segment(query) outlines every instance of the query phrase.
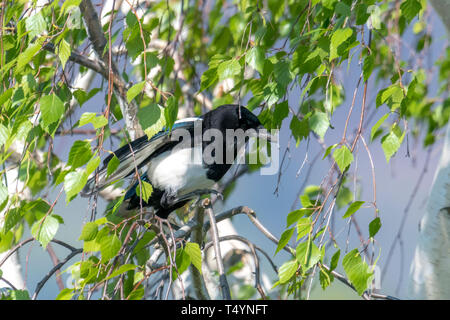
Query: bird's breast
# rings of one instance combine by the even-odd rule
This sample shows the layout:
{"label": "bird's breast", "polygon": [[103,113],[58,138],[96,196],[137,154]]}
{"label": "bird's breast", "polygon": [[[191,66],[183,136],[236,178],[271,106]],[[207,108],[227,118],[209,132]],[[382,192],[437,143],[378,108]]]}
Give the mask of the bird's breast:
{"label": "bird's breast", "polygon": [[154,188],[175,192],[178,196],[200,189],[205,189],[209,188],[214,184],[213,180],[207,178],[207,170],[202,163],[202,148],[200,146],[193,148],[173,149],[162,153],[151,160],[148,166],[147,175]]}

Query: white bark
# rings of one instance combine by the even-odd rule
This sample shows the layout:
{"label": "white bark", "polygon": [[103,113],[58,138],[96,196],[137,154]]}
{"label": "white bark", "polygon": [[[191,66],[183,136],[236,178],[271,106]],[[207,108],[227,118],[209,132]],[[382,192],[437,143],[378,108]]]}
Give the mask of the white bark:
{"label": "white bark", "polygon": [[[408,297],[414,299],[450,299],[450,123],[447,124],[446,135],[441,158],[436,172],[427,204],[425,213],[420,223],[419,228],[420,232],[409,276]],[[441,18],[449,33],[450,33],[450,1],[446,0],[430,0],[431,3]]]}
{"label": "white bark", "polygon": [[410,298],[419,299],[450,299],[450,125],[447,125],[446,135],[443,152],[437,169],[428,201],[425,214],[420,223],[420,232],[414,258],[411,267],[408,292]]}

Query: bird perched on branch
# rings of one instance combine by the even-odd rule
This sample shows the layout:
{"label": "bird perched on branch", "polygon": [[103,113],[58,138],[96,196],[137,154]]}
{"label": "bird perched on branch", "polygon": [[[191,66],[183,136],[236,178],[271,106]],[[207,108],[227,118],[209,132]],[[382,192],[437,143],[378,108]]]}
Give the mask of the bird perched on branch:
{"label": "bird perched on branch", "polygon": [[[243,106],[235,105],[223,105],[198,117],[188,118],[176,121],[170,130],[164,129],[149,139],[145,135],[125,145],[106,158],[103,163],[103,168],[99,170],[98,175],[90,178],[82,192],[82,196],[88,196],[108,186],[115,182],[137,173],[139,169],[146,167],[145,173],[141,175],[138,181],[128,189],[124,197],[123,204],[126,210],[134,210],[142,207],[152,207],[156,215],[162,218],[167,218],[170,213],[203,194],[218,193],[210,188],[224,176],[250,137],[257,137],[271,141],[272,137],[264,128],[256,116]],[[137,193],[143,181],[151,184],[154,189],[146,202]],[[107,176],[108,165],[114,155],[119,159],[120,163],[114,172]]]}

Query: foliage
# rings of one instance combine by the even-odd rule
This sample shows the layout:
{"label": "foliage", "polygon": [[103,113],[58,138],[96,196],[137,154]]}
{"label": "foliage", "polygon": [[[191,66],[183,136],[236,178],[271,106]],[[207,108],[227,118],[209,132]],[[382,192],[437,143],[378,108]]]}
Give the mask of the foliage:
{"label": "foliage", "polygon": [[[316,140],[325,145],[320,158],[331,161],[335,182],[303,189],[300,208],[286,214],[288,222],[274,253],[295,242],[292,258],[278,269],[278,284],[295,297],[309,276],[315,276],[318,266],[320,282],[324,290],[334,279],[333,270],[341,266],[360,296],[367,289],[372,273],[358,247],[344,254],[343,248],[328,251],[333,238],[326,238],[328,218],[335,208],[348,208],[342,218],[351,219],[364,205],[374,209],[375,217],[368,227],[370,244],[381,226],[375,201],[356,199],[346,178],[355,161],[356,145],[360,144],[365,130],[370,133],[371,148],[381,147],[388,163],[399,150],[409,132],[415,139],[422,139],[424,146],[433,145],[440,129],[449,121],[450,49],[438,61],[440,88],[435,97],[429,91],[428,73],[422,65],[409,63],[392,48],[392,37],[402,37],[413,28],[416,55],[423,55],[432,40],[424,26],[427,3],[422,0],[406,0],[399,6],[392,0],[268,0],[215,1],[210,9],[200,5],[202,1],[157,1],[148,6],[144,4],[111,14],[110,8],[103,8],[105,44],[101,52],[89,55],[90,45],[83,4],[90,1],[52,1],[40,8],[32,1],[4,2],[1,14],[2,23],[0,65],[0,162],[2,166],[0,188],[0,205],[5,214],[0,231],[0,251],[6,251],[22,241],[23,229],[28,226],[33,237],[45,248],[58,234],[59,225],[65,223],[53,207],[64,190],[67,204],[77,196],[100,164],[100,160],[111,152],[103,143],[109,137],[118,137],[123,145],[129,141],[124,110],[137,106],[137,117],[142,130],[150,137],[165,126],[171,127],[182,109],[187,114],[201,114],[208,108],[231,102],[245,101],[250,109],[259,112],[259,118],[267,129],[288,128],[297,145]],[[147,265],[159,226],[156,222],[146,222],[144,232],[138,226],[141,216],[123,218],[116,214],[121,201],[120,197],[103,216],[86,223],[79,238],[83,243],[83,256],[67,270],[74,280],[74,287],[62,290],[57,299],[87,299],[100,285],[105,285],[104,294],[111,298],[140,299],[145,296],[144,281],[154,272],[171,271],[173,281],[192,264],[201,273],[202,251],[197,243],[182,240],[176,252],[167,253],[167,263],[158,270],[148,271]],[[337,76],[353,59],[357,59],[361,69],[362,101],[345,105],[344,87]],[[346,128],[340,141],[325,140],[338,109],[362,113],[354,134]],[[56,154],[52,149],[53,141],[65,139],[67,133],[84,129],[85,139],[72,142],[68,155]],[[103,78],[98,87],[84,90],[73,86],[76,74],[86,75],[91,68]],[[17,167],[22,188],[16,193],[7,193],[6,167]],[[146,201],[153,190],[149,183],[142,180],[136,190]],[[369,113],[369,107],[374,110],[382,109],[383,116],[373,125],[363,117]],[[369,105],[367,91],[368,82],[377,83],[375,106]],[[94,96],[101,96],[105,103],[94,112],[87,109]],[[118,167],[118,159],[114,156],[108,167],[108,176]],[[28,293],[15,291],[13,298],[28,297]],[[56,199],[49,199],[49,191],[60,190]],[[289,93],[297,90],[299,97],[291,99]],[[322,267],[329,258],[331,264],[329,270]],[[111,128],[119,126],[126,129],[118,131]],[[110,54],[115,67],[107,61]],[[24,196],[23,190],[29,190],[30,196]]]}

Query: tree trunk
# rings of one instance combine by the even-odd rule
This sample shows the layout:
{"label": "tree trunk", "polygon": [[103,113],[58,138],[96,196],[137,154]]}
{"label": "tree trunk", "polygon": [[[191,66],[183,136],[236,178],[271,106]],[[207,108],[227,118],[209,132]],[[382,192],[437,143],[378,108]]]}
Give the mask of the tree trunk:
{"label": "tree trunk", "polygon": [[[419,236],[415,253],[411,266],[409,281],[408,294],[410,298],[417,299],[450,299],[450,124],[447,124],[445,140],[441,157],[435,176],[427,204],[425,214],[419,225]],[[430,0],[436,12],[441,18],[449,33],[450,33],[450,2],[447,0]]]}

